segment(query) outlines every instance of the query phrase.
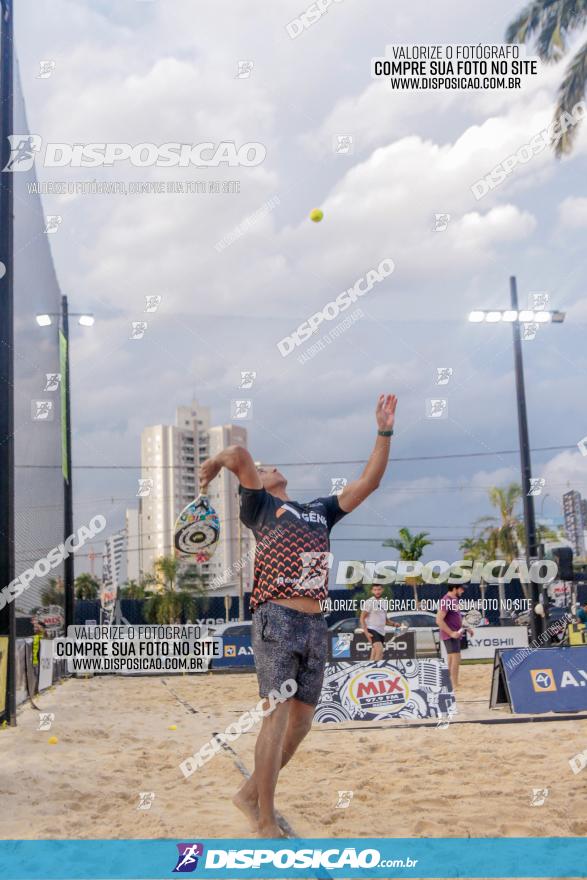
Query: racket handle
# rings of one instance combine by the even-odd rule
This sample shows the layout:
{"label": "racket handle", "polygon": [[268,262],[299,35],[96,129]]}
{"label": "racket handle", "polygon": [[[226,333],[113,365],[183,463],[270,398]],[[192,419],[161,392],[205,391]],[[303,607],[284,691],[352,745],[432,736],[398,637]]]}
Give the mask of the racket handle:
{"label": "racket handle", "polygon": [[205,496],[207,495],[208,484],[207,483],[203,483],[200,487],[200,495]]}

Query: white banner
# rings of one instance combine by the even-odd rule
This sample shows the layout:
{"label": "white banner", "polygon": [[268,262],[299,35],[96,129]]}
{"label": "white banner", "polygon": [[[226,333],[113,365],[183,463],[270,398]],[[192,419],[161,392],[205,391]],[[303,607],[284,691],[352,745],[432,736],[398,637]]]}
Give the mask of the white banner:
{"label": "white banner", "polygon": [[[474,659],[493,659],[495,652],[497,648],[515,648],[528,646],[528,632],[526,626],[515,626],[497,627],[487,626],[473,628],[474,636],[467,635],[468,648],[460,653],[463,660]],[[441,650],[442,656],[446,657],[443,640],[441,640],[442,646]]]}
{"label": "white banner", "polygon": [[39,692],[51,686],[53,681],[53,661],[51,640],[41,638],[39,656],[39,675],[38,688]]}

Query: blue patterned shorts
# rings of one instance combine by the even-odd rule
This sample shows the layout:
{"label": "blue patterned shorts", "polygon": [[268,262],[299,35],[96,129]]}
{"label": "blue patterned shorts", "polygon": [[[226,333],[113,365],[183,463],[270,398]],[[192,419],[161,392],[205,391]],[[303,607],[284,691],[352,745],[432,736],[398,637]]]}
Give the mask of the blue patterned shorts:
{"label": "blue patterned shorts", "polygon": [[285,680],[294,679],[299,687],[293,698],[313,706],[318,703],[322,687],[327,650],[327,624],[323,614],[309,614],[269,601],[260,605],[252,616],[252,642],[259,685],[259,695],[266,698],[271,690],[279,690]]}

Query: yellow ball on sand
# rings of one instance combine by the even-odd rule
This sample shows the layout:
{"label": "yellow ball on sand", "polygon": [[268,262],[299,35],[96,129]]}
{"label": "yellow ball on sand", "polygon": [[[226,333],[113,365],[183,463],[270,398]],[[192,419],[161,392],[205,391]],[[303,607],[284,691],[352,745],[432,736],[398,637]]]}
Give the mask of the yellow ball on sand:
{"label": "yellow ball on sand", "polygon": [[310,219],[314,222],[320,222],[323,218],[324,215],[322,209],[316,208],[311,211],[310,215]]}
{"label": "yellow ball on sand", "polygon": [[168,729],[172,731],[177,730],[177,725],[173,724],[171,725],[169,725]]}
{"label": "yellow ball on sand", "polygon": [[48,740],[48,744],[53,745],[57,744],[58,742],[58,738],[55,736],[51,736]]}

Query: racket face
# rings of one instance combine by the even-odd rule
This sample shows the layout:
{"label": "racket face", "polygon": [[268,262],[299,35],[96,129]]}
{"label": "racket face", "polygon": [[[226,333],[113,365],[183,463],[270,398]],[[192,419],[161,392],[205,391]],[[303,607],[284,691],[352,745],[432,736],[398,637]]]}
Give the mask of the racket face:
{"label": "racket face", "polygon": [[212,557],[216,549],[220,535],[220,524],[217,514],[211,506],[206,496],[199,496],[196,500],[187,505],[176,520],[175,529],[175,548],[177,556],[188,556],[197,563],[205,563]]}
{"label": "racket face", "polygon": [[482,619],[482,614],[477,609],[472,609],[465,614],[463,618],[464,622],[468,625],[473,627],[479,625]]}

